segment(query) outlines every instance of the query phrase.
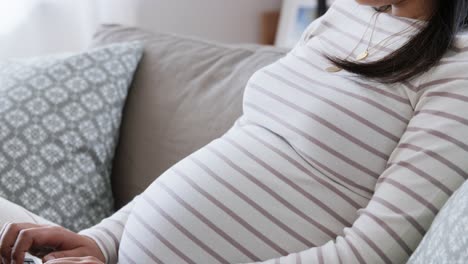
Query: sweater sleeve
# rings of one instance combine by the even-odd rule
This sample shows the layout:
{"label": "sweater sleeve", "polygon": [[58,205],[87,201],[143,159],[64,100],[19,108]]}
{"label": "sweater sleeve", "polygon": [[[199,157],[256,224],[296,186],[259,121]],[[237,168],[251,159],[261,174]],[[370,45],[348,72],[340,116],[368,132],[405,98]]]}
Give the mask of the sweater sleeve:
{"label": "sweater sleeve", "polygon": [[118,252],[119,246],[124,229],[125,225],[135,203],[136,197],[128,204],[122,208],[111,216],[103,220],[98,224],[86,230],[82,230],[79,234],[89,237],[95,241],[99,247],[106,259],[106,263],[117,263],[118,257]]}
{"label": "sweater sleeve", "polygon": [[413,88],[416,100],[415,111],[400,141],[388,160],[387,167],[378,179],[373,196],[366,208],[358,209],[358,217],[351,227],[344,228],[342,235],[324,245],[263,262],[267,264],[319,263],[323,264],[346,263],[405,263],[415,249],[438,212],[454,191],[467,179],[468,167],[468,119],[465,115],[468,111],[468,80],[460,77],[448,78],[432,80]]}

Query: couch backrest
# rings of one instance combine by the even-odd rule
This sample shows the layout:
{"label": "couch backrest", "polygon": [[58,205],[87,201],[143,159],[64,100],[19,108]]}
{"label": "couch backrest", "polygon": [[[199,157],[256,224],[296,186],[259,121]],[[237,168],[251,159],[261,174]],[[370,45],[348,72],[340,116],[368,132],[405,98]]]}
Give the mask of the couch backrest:
{"label": "couch backrest", "polygon": [[229,129],[242,112],[242,97],[244,88],[251,75],[257,70],[284,56],[286,51],[271,47],[244,45],[234,46],[215,43],[167,34],[156,34],[137,29],[115,25],[107,25],[100,28],[94,38],[93,47],[110,43],[132,40],[142,40],[145,45],[145,51],[128,96],[122,122],[120,138],[113,166],[112,182],[116,208],[121,207],[142,191],[153,181],[173,164],[221,135]]}

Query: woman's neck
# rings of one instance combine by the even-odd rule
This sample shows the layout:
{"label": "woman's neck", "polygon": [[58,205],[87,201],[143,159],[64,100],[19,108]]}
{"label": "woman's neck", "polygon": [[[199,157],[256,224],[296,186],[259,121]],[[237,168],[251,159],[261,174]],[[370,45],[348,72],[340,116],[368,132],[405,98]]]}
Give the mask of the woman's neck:
{"label": "woman's neck", "polygon": [[395,16],[403,17],[422,20],[427,20],[431,17],[433,8],[434,1],[422,0],[415,0],[407,1],[403,0],[391,5],[391,9],[387,12]]}

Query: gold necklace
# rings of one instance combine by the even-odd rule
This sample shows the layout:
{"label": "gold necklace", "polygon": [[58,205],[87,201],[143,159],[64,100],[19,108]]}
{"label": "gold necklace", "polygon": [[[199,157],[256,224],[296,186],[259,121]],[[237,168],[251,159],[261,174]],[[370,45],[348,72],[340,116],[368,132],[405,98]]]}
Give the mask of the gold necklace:
{"label": "gold necklace", "polygon": [[369,55],[369,49],[372,42],[375,30],[376,25],[377,23],[378,17],[380,14],[380,12],[379,12],[375,19],[372,31],[371,36],[368,42],[368,44],[366,50],[359,54],[356,58],[357,61],[360,61],[366,59]]}
{"label": "gold necklace", "polygon": [[370,48],[370,44],[372,39],[372,36],[371,39],[369,42],[369,44],[365,51],[364,51],[359,55],[356,58],[357,61],[360,61],[365,59],[369,57],[370,55],[370,51],[376,49],[380,44],[385,42],[385,45],[380,46],[383,47],[389,46],[397,42],[399,40],[395,40],[388,45],[387,44],[388,40],[395,36],[402,35],[405,33],[407,33],[412,26],[413,25],[410,25],[401,31],[391,35],[387,37],[380,41],[376,44],[371,47]]}
{"label": "gold necklace", "polygon": [[398,40],[398,39],[393,41],[388,44],[388,42],[391,38],[395,36],[402,35],[410,31],[409,29],[411,29],[412,25],[409,25],[408,27],[401,31],[397,33],[391,35],[382,40],[368,49],[368,56],[370,56],[372,50],[377,49],[377,48],[381,43],[385,43],[386,44],[380,46],[383,48],[384,47],[390,46],[399,41]]}
{"label": "gold necklace", "polygon": [[[378,12],[372,15],[364,32],[360,39],[356,45],[352,50],[344,59],[345,60],[346,60],[353,54],[364,38],[368,31],[370,27],[372,19],[377,18],[379,18],[378,17],[380,13]],[[335,65],[334,65],[327,67],[325,70],[332,73],[338,72],[342,70],[342,68]],[[373,30],[375,30],[375,26],[377,19],[375,19],[374,26]],[[373,36],[373,31],[372,34]]]}
{"label": "gold necklace", "polygon": [[[392,37],[406,33],[412,26],[413,25],[409,25],[408,27],[401,31],[391,35],[387,37],[380,41],[376,44],[371,47],[371,45],[376,26],[377,21],[379,16],[381,12],[376,12],[378,13],[374,13],[363,35],[356,46],[354,48],[351,52],[344,60],[347,60],[354,52],[362,41],[368,30],[370,26],[370,22],[374,17],[375,15],[375,19],[371,36],[368,42],[367,48],[357,56],[356,56],[355,60],[357,61],[361,61],[366,59],[367,58],[371,55],[371,50],[373,50],[377,48],[381,43],[386,42],[386,44],[381,46],[383,47],[387,46],[387,41],[391,39]],[[339,67],[334,65],[333,66],[327,67],[325,70],[332,73],[341,71],[343,69]],[[392,41],[390,45],[396,42],[397,41]]]}

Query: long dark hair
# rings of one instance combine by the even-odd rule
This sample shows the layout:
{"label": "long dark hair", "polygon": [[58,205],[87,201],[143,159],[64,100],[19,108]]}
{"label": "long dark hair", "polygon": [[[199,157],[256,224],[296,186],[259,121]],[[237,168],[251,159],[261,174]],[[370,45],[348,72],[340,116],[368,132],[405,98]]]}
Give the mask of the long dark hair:
{"label": "long dark hair", "polygon": [[[367,63],[356,62],[340,59],[326,55],[326,58],[335,65],[345,70],[382,83],[392,83],[403,82],[427,71],[438,63],[445,53],[451,48],[457,33],[468,27],[468,0],[434,0],[434,5],[433,12],[426,24],[419,32],[400,48],[391,53],[380,60]],[[387,11],[391,6],[386,6],[375,9],[379,12]]]}

